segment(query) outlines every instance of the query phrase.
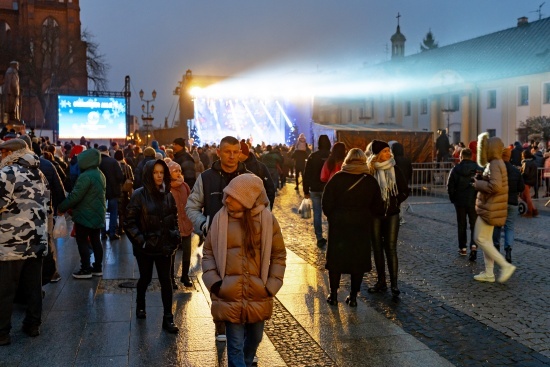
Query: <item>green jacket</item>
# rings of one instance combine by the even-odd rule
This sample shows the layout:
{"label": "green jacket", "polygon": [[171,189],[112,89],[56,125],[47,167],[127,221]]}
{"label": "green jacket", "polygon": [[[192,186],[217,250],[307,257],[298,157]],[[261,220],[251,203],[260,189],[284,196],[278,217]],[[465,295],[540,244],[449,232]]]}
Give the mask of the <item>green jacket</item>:
{"label": "green jacket", "polygon": [[77,157],[78,164],[81,172],[72,191],[63,202],[59,205],[58,210],[62,212],[73,209],[72,217],[74,222],[89,228],[105,228],[106,204],[106,179],[103,173],[99,170],[99,166],[101,159],[99,151],[95,149],[91,149],[82,152]]}

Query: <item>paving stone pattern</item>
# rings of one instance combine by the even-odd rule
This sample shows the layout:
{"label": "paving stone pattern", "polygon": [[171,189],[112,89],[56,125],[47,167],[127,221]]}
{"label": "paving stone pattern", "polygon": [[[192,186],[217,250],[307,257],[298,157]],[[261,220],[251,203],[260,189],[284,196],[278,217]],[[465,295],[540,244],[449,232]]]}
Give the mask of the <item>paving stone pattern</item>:
{"label": "paving stone pattern", "polygon": [[278,352],[288,366],[305,367],[309,366],[324,367],[331,367],[336,365],[328,355],[288,311],[284,307],[280,302],[275,299],[272,317],[266,322],[264,330]]}
{"label": "paving stone pattern", "polygon": [[[412,198],[408,199],[412,205],[405,215],[407,223],[400,228],[399,243],[400,276],[399,283],[402,292],[399,302],[395,302],[389,294],[373,295],[367,293],[367,286],[375,282],[375,270],[365,276],[360,299],[419,339],[443,357],[458,366],[488,365],[550,366],[550,306],[548,302],[550,271],[547,265],[550,247],[550,234],[547,229],[550,218],[546,216],[530,219],[518,217],[516,224],[516,239],[513,251],[513,262],[519,269],[505,285],[474,282],[472,277],[484,269],[481,250],[477,262],[469,262],[466,257],[459,256],[456,229],[456,219],[454,209],[446,198]],[[311,219],[301,219],[296,210],[303,197],[294,190],[294,185],[287,185],[280,193],[274,207],[274,212],[282,226],[287,247],[309,263],[324,270],[324,251],[316,247]],[[342,287],[349,290],[349,276],[343,276]],[[499,267],[495,265],[495,272],[498,276]]]}

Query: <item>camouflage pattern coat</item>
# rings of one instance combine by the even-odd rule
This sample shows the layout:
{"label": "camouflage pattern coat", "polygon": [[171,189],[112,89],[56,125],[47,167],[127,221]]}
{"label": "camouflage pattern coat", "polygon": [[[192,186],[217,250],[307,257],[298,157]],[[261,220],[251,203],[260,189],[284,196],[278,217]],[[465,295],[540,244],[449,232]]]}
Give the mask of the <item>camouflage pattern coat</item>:
{"label": "camouflage pattern coat", "polygon": [[27,149],[19,149],[0,161],[0,261],[11,261],[46,255],[48,250],[48,235],[47,218],[50,208],[50,195],[46,178],[39,169],[39,157]]}

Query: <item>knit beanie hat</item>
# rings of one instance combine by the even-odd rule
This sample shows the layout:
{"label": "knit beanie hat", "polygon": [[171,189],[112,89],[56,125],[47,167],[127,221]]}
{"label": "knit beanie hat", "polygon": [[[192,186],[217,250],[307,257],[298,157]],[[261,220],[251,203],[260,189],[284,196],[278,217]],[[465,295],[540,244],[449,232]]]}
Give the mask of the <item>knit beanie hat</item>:
{"label": "knit beanie hat", "polygon": [[146,147],[143,151],[143,155],[146,157],[155,157],[156,151],[151,147]]}
{"label": "knit beanie hat", "polygon": [[373,140],[372,143],[372,152],[373,154],[377,154],[381,152],[384,148],[389,148],[389,146],[386,142],[378,140]]}
{"label": "knit beanie hat", "polygon": [[262,193],[262,190],[265,193],[263,182],[259,177],[253,174],[241,174],[230,181],[223,191],[224,193],[224,199],[228,195],[234,198],[246,208],[249,209],[253,208],[255,203]]}
{"label": "knit beanie hat", "polygon": [[243,154],[247,156],[249,155],[249,149],[248,145],[244,142],[240,142],[241,152]]}
{"label": "knit beanie hat", "polygon": [[168,161],[165,161],[169,169],[170,173],[172,173],[173,171],[180,170],[181,172],[181,165],[176,162],[172,160]]}
{"label": "knit beanie hat", "polygon": [[28,149],[27,143],[25,141],[18,138],[14,138],[4,142],[0,144],[0,149],[3,149],[11,151],[16,151],[22,149]]}
{"label": "knit beanie hat", "polygon": [[85,150],[86,150],[85,146],[81,145],[75,145],[71,150],[70,154],[70,158],[74,157],[74,156],[79,154]]}

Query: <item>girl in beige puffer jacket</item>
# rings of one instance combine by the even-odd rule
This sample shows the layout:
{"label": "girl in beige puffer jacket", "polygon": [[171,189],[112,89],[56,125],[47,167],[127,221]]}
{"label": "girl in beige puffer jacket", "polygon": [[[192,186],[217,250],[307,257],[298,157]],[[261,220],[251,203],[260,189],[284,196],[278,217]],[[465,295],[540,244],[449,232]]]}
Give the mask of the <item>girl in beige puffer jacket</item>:
{"label": "girl in beige puffer jacket", "polygon": [[224,321],[226,327],[228,358],[229,366],[251,366],[258,346],[262,338],[265,319],[270,319],[273,308],[273,298],[282,286],[286,263],[286,251],[280,227],[277,221],[268,208],[269,203],[262,180],[253,174],[243,174],[234,178],[224,190],[223,207],[215,216],[205,241],[202,260],[203,280],[211,294],[212,304],[211,311],[214,321]]}
{"label": "girl in beige puffer jacket", "polygon": [[480,166],[485,167],[482,177],[474,181],[473,186],[478,191],[476,201],[476,212],[478,216],[475,226],[474,235],[475,242],[482,248],[484,255],[485,271],[473,277],[476,281],[494,282],[494,261],[501,266],[501,272],[498,281],[502,283],[507,281],[514,272],[516,267],[508,263],[505,259],[496,249],[493,244],[492,237],[494,226],[504,226],[507,217],[508,185],[507,171],[502,156],[504,145],[500,138],[496,137],[489,138],[488,132],[478,136],[477,155],[477,161]]}

